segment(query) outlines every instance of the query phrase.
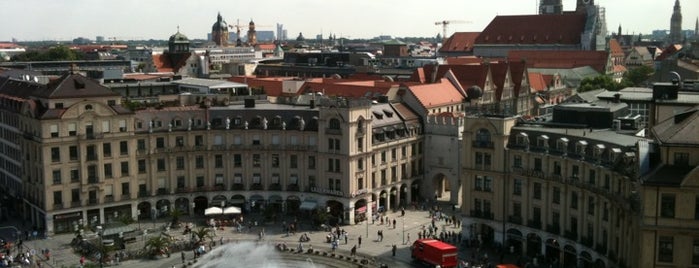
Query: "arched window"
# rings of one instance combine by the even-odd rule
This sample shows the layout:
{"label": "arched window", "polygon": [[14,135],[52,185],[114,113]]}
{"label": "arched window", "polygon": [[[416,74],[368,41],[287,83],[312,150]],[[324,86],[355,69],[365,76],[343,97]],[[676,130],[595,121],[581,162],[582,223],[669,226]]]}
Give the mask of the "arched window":
{"label": "arched window", "polygon": [[357,132],[360,133],[364,133],[364,124],[365,122],[363,118],[359,118],[357,121]]}
{"label": "arched window", "polygon": [[338,119],[334,118],[332,119],[330,119],[328,127],[330,129],[335,129],[339,130],[340,128],[340,121]]}
{"label": "arched window", "polygon": [[486,148],[492,148],[493,144],[491,140],[491,136],[490,132],[486,129],[480,128],[482,129],[477,130],[476,135],[476,139],[474,145],[475,147]]}

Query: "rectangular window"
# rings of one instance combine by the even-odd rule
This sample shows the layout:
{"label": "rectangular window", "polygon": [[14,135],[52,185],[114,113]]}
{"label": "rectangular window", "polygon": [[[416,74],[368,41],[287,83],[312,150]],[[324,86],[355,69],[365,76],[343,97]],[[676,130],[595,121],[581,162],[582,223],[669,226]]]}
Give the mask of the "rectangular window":
{"label": "rectangular window", "polygon": [[120,144],[120,155],[127,155],[129,154],[128,149],[128,145],[127,141],[121,141]]}
{"label": "rectangular window", "polygon": [[308,184],[310,188],[312,188],[316,187],[316,180],[315,176],[311,175],[309,175],[308,178]]}
{"label": "rectangular window", "polygon": [[223,174],[215,174],[215,185],[218,186],[223,186],[224,182],[224,178]]}
{"label": "rectangular window", "polygon": [[218,154],[216,155],[215,156],[215,168],[223,168],[223,155]]}
{"label": "rectangular window", "polygon": [[166,165],[165,160],[164,158],[160,158],[156,160],[157,162],[157,170],[160,171],[165,171],[166,169]]}
{"label": "rectangular window", "polygon": [[58,147],[52,147],[51,150],[51,156],[52,162],[60,162],[60,148]]}
{"label": "rectangular window", "polygon": [[666,218],[674,218],[675,216],[675,194],[662,194],[661,197],[661,212],[660,210],[661,217]]}
{"label": "rectangular window", "polygon": [[233,166],[237,168],[243,167],[242,166],[242,155],[240,154],[234,154],[233,157]]}
{"label": "rectangular window", "polygon": [[77,134],[77,127],[76,123],[69,123],[68,126],[68,132],[69,136],[76,136]]}
{"label": "rectangular window", "polygon": [[123,161],[125,162],[121,162],[121,176],[128,176],[129,174],[129,165],[128,161]]}
{"label": "rectangular window", "polygon": [[592,196],[588,196],[588,214],[590,215],[594,215],[595,207],[595,198]]}
{"label": "rectangular window", "polygon": [[175,139],[175,146],[180,147],[186,146],[185,145],[184,137],[182,136],[176,136]]}
{"label": "rectangular window", "polygon": [[52,175],[53,184],[56,185],[60,184],[62,183],[61,178],[61,173],[60,169],[56,169],[58,170],[53,170]]}
{"label": "rectangular window", "polygon": [[395,148],[393,148],[391,152],[391,156],[393,161],[395,161],[397,158],[397,149]]}
{"label": "rectangular window", "polygon": [[62,200],[62,191],[54,191],[53,194],[53,201],[54,205],[61,205],[63,203]]}
{"label": "rectangular window", "polygon": [[261,165],[261,158],[260,154],[253,154],[252,156],[253,160],[252,158],[253,163],[253,167],[260,167]]}
{"label": "rectangular window", "polygon": [[561,191],[559,187],[553,187],[553,191],[552,202],[555,204],[560,204],[561,195]]}
{"label": "rectangular window", "polygon": [[534,170],[537,171],[542,171],[542,159],[540,158],[535,158],[534,161]]}
{"label": "rectangular window", "polygon": [[692,264],[695,265],[699,265],[699,238],[694,238],[693,242],[692,251]]}
{"label": "rectangular window", "polygon": [[334,179],[330,178],[328,178],[328,189],[331,191],[335,190],[334,189]]}
{"label": "rectangular window", "polygon": [[97,175],[97,169],[95,165],[89,165],[87,168],[88,183],[98,183],[99,181]]}
{"label": "rectangular window", "polygon": [[315,169],[316,164],[315,157],[316,156],[309,156],[308,159],[308,169],[312,170]]}
{"label": "rectangular window", "polygon": [[111,163],[107,163],[105,164],[104,165],[104,177],[107,178],[111,178],[113,177],[112,170],[112,165]]}
{"label": "rectangular window", "polygon": [[78,160],[78,147],[76,146],[69,146],[69,156],[70,160]]}
{"label": "rectangular window", "polygon": [[71,202],[74,203],[80,203],[80,189],[71,189]]}
{"label": "rectangular window", "polygon": [[513,167],[518,168],[522,168],[522,157],[519,155],[514,155],[513,163]]}
{"label": "rectangular window", "polygon": [[359,158],[357,161],[357,169],[360,170],[364,170],[364,162],[363,158]]}
{"label": "rectangular window", "polygon": [[204,167],[204,157],[200,155],[195,157],[195,168],[199,169],[203,169]]}
{"label": "rectangular window", "polygon": [[695,217],[694,215],[695,220],[699,220],[699,196],[696,196],[695,199]]}
{"label": "rectangular window", "polygon": [[204,140],[202,135],[196,135],[195,138],[195,146],[204,146]]}
{"label": "rectangular window", "polygon": [[673,253],[674,241],[673,237],[669,236],[660,236],[658,242],[658,261],[661,262],[665,262],[672,263],[673,261]]}
{"label": "rectangular window", "polygon": [[183,176],[178,176],[177,179],[177,188],[180,189],[185,188],[185,177]]}
{"label": "rectangular window", "polygon": [[185,158],[183,156],[180,156],[176,157],[176,169],[179,170],[184,170],[185,168]]}
{"label": "rectangular window", "polygon": [[119,131],[121,132],[125,132],[127,131],[126,124],[126,120],[120,120],[119,123]]}
{"label": "rectangular window", "polygon": [[145,139],[138,139],[137,142],[137,150],[141,151],[146,150],[146,146]]}
{"label": "rectangular window", "polygon": [[110,132],[110,121],[102,121],[102,131],[103,133],[107,133]]}
{"label": "rectangular window", "polygon": [[340,181],[340,179],[336,179],[335,182],[335,190],[338,191],[342,191],[341,179]]}
{"label": "rectangular window", "polygon": [[579,176],[579,166],[577,165],[573,165],[572,168],[571,176],[574,178],[578,178]]}
{"label": "rectangular window", "polygon": [[513,184],[514,182],[513,189],[513,194],[516,195],[521,196],[522,194],[522,180],[520,179],[514,179]]}
{"label": "rectangular window", "polygon": [[111,155],[111,143],[103,143],[103,155],[106,157],[110,157]]}
{"label": "rectangular window", "polygon": [[554,175],[562,175],[562,171],[560,162],[556,161],[554,161],[554,165],[553,170]]}
{"label": "rectangular window", "polygon": [[675,154],[674,152],[674,165],[679,166],[688,166],[689,164],[689,153],[680,152],[676,152]]}
{"label": "rectangular window", "polygon": [[386,163],[386,151],[382,151],[381,154],[381,163]]}
{"label": "rectangular window", "polygon": [[542,196],[542,187],[541,183],[535,183],[533,184],[534,188],[533,191],[534,199],[539,200],[541,200]]}
{"label": "rectangular window", "polygon": [[280,161],[279,154],[272,154],[271,159],[271,167],[274,168],[279,168],[280,164]]}
{"label": "rectangular window", "polygon": [[571,198],[570,207],[574,209],[577,209],[578,207],[578,197],[577,192],[571,192]]}
{"label": "rectangular window", "polygon": [[144,159],[139,159],[138,162],[138,172],[139,174],[143,174],[146,173],[146,160]]}
{"label": "rectangular window", "polygon": [[73,170],[70,170],[70,174],[71,182],[79,182],[80,180],[80,175],[79,170],[75,169],[71,169]]}
{"label": "rectangular window", "polygon": [[588,183],[591,185],[596,185],[596,171],[591,169],[589,170]]}
{"label": "rectangular window", "polygon": [[298,156],[296,155],[290,155],[290,168],[294,169],[298,168]]}
{"label": "rectangular window", "polygon": [[156,148],[160,149],[165,148],[165,142],[163,137],[159,137],[157,138],[156,139]]}
{"label": "rectangular window", "polygon": [[199,188],[203,187],[204,185],[204,176],[197,176],[196,179],[196,187]]}

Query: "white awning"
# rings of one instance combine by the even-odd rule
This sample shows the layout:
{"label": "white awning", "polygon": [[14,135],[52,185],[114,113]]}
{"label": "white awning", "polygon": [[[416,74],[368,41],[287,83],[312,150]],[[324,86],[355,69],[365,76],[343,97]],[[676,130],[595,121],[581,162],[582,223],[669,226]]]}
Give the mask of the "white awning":
{"label": "white awning", "polygon": [[307,200],[302,202],[299,208],[302,210],[314,210],[317,206],[317,205],[316,201],[309,201]]}
{"label": "white awning", "polygon": [[238,207],[234,206],[230,206],[223,209],[223,214],[239,214],[241,213],[241,209]]}
{"label": "white awning", "polygon": [[219,215],[223,214],[223,209],[219,207],[212,207],[205,209],[205,213],[203,213],[207,216],[212,215]]}

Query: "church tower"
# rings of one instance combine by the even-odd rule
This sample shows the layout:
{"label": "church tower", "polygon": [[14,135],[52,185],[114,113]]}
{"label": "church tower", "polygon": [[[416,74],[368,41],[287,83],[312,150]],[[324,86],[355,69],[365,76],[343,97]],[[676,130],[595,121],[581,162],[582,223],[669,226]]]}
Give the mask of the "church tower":
{"label": "church tower", "polygon": [[681,7],[679,1],[680,0],[676,0],[674,6],[673,13],[671,19],[670,34],[669,41],[673,44],[681,43],[683,41],[682,30],[682,20]]}
{"label": "church tower", "polygon": [[249,25],[247,35],[247,41],[250,47],[251,46],[255,46],[257,43],[257,39],[256,35],[255,24],[252,19],[251,20],[249,23]]}
{"label": "church tower", "polygon": [[224,47],[228,45],[229,36],[228,27],[227,23],[223,20],[222,16],[218,12],[217,20],[213,25],[212,27],[211,34],[212,41],[216,43],[219,47]]}
{"label": "church tower", "polygon": [[562,0],[540,0],[539,10],[539,14],[562,14],[563,10]]}

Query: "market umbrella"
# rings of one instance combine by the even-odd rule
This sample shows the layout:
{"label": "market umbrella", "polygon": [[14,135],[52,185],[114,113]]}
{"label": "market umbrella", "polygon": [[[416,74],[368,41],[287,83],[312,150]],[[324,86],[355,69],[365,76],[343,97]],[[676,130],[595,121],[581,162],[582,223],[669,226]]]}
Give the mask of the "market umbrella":
{"label": "market umbrella", "polygon": [[230,207],[226,207],[223,211],[223,214],[240,214],[242,212],[240,208],[235,206],[228,206]]}
{"label": "market umbrella", "polygon": [[212,207],[205,209],[204,215],[208,216],[211,215],[218,215],[223,214],[223,209],[218,207]]}

